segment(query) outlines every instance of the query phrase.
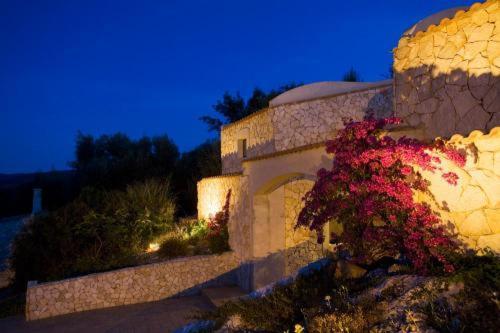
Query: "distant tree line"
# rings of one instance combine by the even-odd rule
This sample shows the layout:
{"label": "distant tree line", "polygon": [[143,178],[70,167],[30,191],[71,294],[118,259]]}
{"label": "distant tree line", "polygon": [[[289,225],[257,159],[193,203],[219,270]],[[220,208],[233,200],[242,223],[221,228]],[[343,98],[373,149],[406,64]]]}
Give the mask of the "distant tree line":
{"label": "distant tree line", "polygon": [[[221,174],[220,145],[219,139],[208,140],[190,151],[181,153],[173,140],[165,135],[132,139],[125,134],[119,133],[96,137],[78,132],[75,144],[75,160],[70,163],[72,171],[57,171],[27,175],[9,176],[10,183],[0,175],[0,217],[24,214],[31,212],[33,187],[43,188],[43,207],[48,210],[53,210],[66,204],[76,198],[83,188],[90,187],[105,190],[121,190],[131,183],[154,178],[169,178],[172,190],[177,202],[177,214],[182,216],[195,214],[196,210],[197,191],[196,184],[202,178]],[[219,132],[222,125],[239,120],[268,106],[270,100],[284,92],[302,85],[292,82],[268,91],[256,87],[248,98],[243,98],[239,92],[233,93],[227,92],[212,106],[218,116],[204,116],[199,119],[208,125],[208,130]],[[352,68],[341,77],[345,81],[361,81],[360,74]]]}

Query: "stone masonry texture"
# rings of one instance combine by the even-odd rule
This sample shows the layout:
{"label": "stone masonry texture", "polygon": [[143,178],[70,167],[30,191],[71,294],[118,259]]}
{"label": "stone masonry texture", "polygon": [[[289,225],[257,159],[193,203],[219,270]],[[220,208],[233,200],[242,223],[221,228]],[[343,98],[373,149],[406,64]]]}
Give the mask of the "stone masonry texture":
{"label": "stone masonry texture", "polygon": [[460,11],[451,19],[443,19],[438,26],[433,25],[411,37],[403,37],[394,52],[395,115],[403,119],[408,126],[423,128],[426,139],[432,139],[438,136],[449,137],[456,133],[466,135],[474,130],[487,131],[500,124],[500,0],[489,0],[483,3],[476,3],[467,11]]}
{"label": "stone masonry texture", "polygon": [[35,320],[70,313],[137,303],[154,301],[173,296],[192,293],[198,291],[201,287],[216,285],[220,283],[234,283],[235,275],[234,271],[238,266],[238,262],[234,253],[228,252],[223,254],[182,258],[158,263],[127,268],[103,273],[98,273],[70,279],[28,286],[27,293],[26,316],[27,320]]}

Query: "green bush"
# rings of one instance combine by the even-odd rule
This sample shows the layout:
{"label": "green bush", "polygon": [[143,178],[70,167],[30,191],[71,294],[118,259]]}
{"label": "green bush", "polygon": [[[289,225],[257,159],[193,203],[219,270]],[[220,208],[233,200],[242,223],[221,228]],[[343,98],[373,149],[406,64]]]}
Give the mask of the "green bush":
{"label": "green bush", "polygon": [[177,236],[172,236],[174,237],[168,238],[162,242],[158,251],[158,255],[163,258],[173,258],[177,257],[186,256],[190,253],[189,248],[188,242],[184,239]]}
{"label": "green bush", "polygon": [[128,185],[125,191],[102,191],[90,188],[85,189],[77,199],[60,209],[44,216],[37,217],[25,225],[14,240],[11,262],[15,273],[15,284],[24,289],[28,280],[49,281],[136,264],[139,255],[143,253],[152,239],[158,235],[173,229],[174,223],[175,205],[168,182],[155,180]]}

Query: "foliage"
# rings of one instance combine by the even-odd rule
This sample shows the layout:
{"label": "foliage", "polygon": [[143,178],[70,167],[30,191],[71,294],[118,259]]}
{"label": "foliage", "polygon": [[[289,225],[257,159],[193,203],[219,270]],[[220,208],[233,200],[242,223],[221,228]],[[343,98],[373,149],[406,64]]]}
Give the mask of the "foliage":
{"label": "foliage", "polygon": [[239,316],[244,323],[244,326],[250,329],[267,331],[272,332],[283,332],[287,330],[294,331],[294,325],[297,323],[303,323],[305,319],[303,310],[315,305],[320,300],[335,286],[335,281],[333,277],[334,271],[334,267],[331,263],[318,270],[311,271],[307,274],[299,275],[292,283],[286,284],[277,284],[270,293],[261,297],[244,299],[227,303],[204,316],[207,319],[214,320],[218,327],[225,323],[230,316]]}
{"label": "foliage", "polygon": [[84,186],[100,187],[106,189],[122,189],[134,181],[143,181],[150,178],[167,177],[172,174],[180,154],[174,142],[166,135],[153,137],[151,138],[146,136],[134,141],[124,134],[118,133],[111,135],[102,135],[97,138],[79,133],[76,139],[75,160],[71,165],[79,175]]}
{"label": "foliage", "polygon": [[80,189],[78,183],[78,178],[75,172],[71,171],[52,171],[48,172],[39,172],[31,174],[22,174],[4,175],[0,174],[0,217],[12,216],[26,214],[32,211],[33,188],[43,188],[43,193],[42,197],[43,203],[43,208],[49,210],[56,209],[66,204],[77,196]]}
{"label": "foliage", "polygon": [[188,216],[196,213],[197,197],[197,182],[206,177],[216,176],[221,174],[220,140],[209,140],[190,151],[182,154],[177,164],[172,181],[172,183],[178,202],[180,216]]}
{"label": "foliage", "polygon": [[209,232],[208,235],[209,248],[212,253],[221,253],[230,250],[229,243],[229,233],[228,229],[229,217],[229,209],[231,194],[231,189],[227,193],[225,203],[221,211],[217,212],[214,216],[209,218],[208,225]]}
{"label": "foliage", "polygon": [[352,66],[351,69],[344,74],[342,78],[342,81],[351,82],[361,82],[362,80],[360,75]]}
{"label": "foliage", "polygon": [[158,255],[163,258],[172,258],[186,256],[189,254],[189,246],[188,241],[180,237],[175,237],[175,236],[166,239],[162,242],[158,251]]}
{"label": "foliage", "polygon": [[225,204],[221,211],[217,212],[215,216],[211,217],[209,221],[192,219],[182,219],[177,225],[175,231],[169,234],[165,239],[161,241],[160,249],[158,253],[160,257],[169,258],[202,254],[215,254],[224,252],[230,250],[229,243],[229,235],[227,225],[229,221],[229,204],[232,191],[228,191]]}
{"label": "foliage", "polygon": [[428,191],[428,185],[417,170],[412,166],[433,172],[440,171],[450,184],[456,184],[456,174],[444,171],[439,167],[440,159],[431,152],[439,152],[459,165],[465,164],[464,158],[441,141],[437,141],[432,144],[425,144],[417,140],[404,137],[397,140],[383,134],[384,126],[398,123],[397,118],[379,120],[370,119],[360,122],[352,122],[339,132],[334,140],[327,142],[327,152],[335,155],[331,171],[323,169],[318,171],[318,178],[311,191],[304,196],[305,206],[299,215],[297,226],[308,227],[318,233],[318,241],[323,242],[323,226],[334,219],[343,225],[343,232],[331,235],[333,239],[347,248],[358,262],[368,263],[384,256],[394,256],[401,255],[409,259],[418,272],[427,273],[433,269],[443,269],[448,272],[454,271],[448,257],[457,249],[455,243],[450,239],[441,225],[439,217],[426,204],[414,202],[413,191]]}
{"label": "foliage", "polygon": [[224,93],[222,100],[218,100],[216,104],[213,107],[216,112],[222,117],[222,119],[209,116],[204,116],[199,119],[208,125],[210,131],[220,131],[221,126],[226,123],[234,122],[243,118],[255,112],[267,107],[270,100],[284,92],[302,85],[293,82],[282,86],[277,89],[273,89],[267,93],[259,88],[255,88],[250,98],[246,102],[238,92],[234,96],[228,92]]}
{"label": "foliage", "polygon": [[[8,317],[12,316],[23,315],[25,310],[26,303],[26,297],[24,293],[11,294],[13,295],[3,296],[0,300],[0,318]],[[2,290],[2,294],[3,292],[5,290]]]}
{"label": "foliage", "polygon": [[[500,324],[499,310],[500,298],[498,292],[500,288],[500,258],[493,253],[489,252],[482,256],[469,255],[458,258],[454,265],[459,268],[454,275],[445,279],[444,287],[435,287],[427,292],[421,310],[426,316],[428,325],[442,332],[496,332]],[[463,285],[463,289],[453,296],[448,298],[440,296],[443,290],[447,290],[450,285]]]}
{"label": "foliage", "polygon": [[208,222],[203,219],[199,220],[195,219],[183,219],[179,224],[179,228],[181,233],[185,239],[190,239],[191,241],[195,241],[203,238],[207,236],[209,232]]}
{"label": "foliage", "polygon": [[14,240],[11,263],[15,273],[15,282],[18,287],[25,288],[27,280],[49,281],[87,273],[101,271],[135,264],[150,242],[154,237],[173,228],[175,208],[168,181],[149,180],[130,185],[123,191],[105,191],[88,188],[83,191],[78,198],[69,204],[44,216],[36,217],[24,226]]}

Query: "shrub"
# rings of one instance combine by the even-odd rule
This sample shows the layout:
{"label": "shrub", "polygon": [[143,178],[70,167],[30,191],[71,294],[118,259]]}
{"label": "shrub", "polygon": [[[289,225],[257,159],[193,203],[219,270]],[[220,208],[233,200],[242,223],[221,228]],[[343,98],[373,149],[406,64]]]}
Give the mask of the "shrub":
{"label": "shrub", "polygon": [[451,184],[456,184],[457,174],[443,171],[439,166],[440,160],[430,152],[439,152],[459,165],[463,165],[465,161],[463,157],[441,141],[437,141],[432,144],[425,144],[417,140],[404,137],[396,140],[384,134],[383,130],[386,125],[395,124],[400,121],[392,118],[380,120],[368,120],[347,124],[334,140],[327,142],[327,152],[335,155],[331,170],[322,169],[318,171],[318,178],[311,191],[304,196],[305,206],[299,215],[297,227],[304,226],[316,231],[319,243],[323,241],[323,226],[333,220],[343,225],[343,233],[331,235],[333,239],[347,248],[356,261],[369,263],[382,257],[402,255],[410,260],[416,270],[422,273],[426,273],[435,268],[450,272],[454,269],[448,257],[456,251],[456,244],[449,238],[438,217],[427,204],[413,202],[414,191],[428,191],[428,186],[420,174],[413,166],[432,172],[441,171],[444,178]]}
{"label": "shrub", "polygon": [[[461,257],[454,262],[458,272],[451,277],[444,279],[445,285],[452,283],[463,284],[463,289],[449,299],[440,296],[440,289],[427,291],[421,310],[425,315],[429,326],[443,332],[497,332],[500,325],[500,318],[498,314],[498,304],[500,304],[500,296],[498,292],[500,288],[500,258],[493,253],[487,252],[484,256],[469,255]],[[447,286],[441,289],[447,290]]]}
{"label": "shrub", "polygon": [[318,269],[311,270],[306,274],[299,275],[293,282],[286,284],[278,284],[273,288],[271,292],[261,297],[244,299],[226,303],[217,309],[205,315],[204,318],[216,321],[217,328],[225,323],[230,317],[235,316],[240,317],[245,328],[273,332],[283,332],[287,330],[293,332],[295,323],[304,323],[305,319],[303,310],[312,307],[328,293],[335,286],[334,273],[334,266],[331,261],[327,264]]}
{"label": "shrub", "polygon": [[173,228],[175,208],[168,182],[149,180],[142,183],[136,183],[127,187],[126,191],[116,191],[106,192],[90,188],[85,189],[77,199],[64,207],[46,215],[35,218],[25,225],[14,240],[11,262],[15,273],[15,284],[24,289],[28,280],[49,281],[87,273],[96,272],[136,264],[138,254],[142,254],[154,237]]}
{"label": "shrub", "polygon": [[178,257],[185,256],[189,254],[189,246],[187,241],[178,236],[174,236],[169,238],[162,242],[158,251],[158,255],[163,258],[173,258]]}
{"label": "shrub", "polygon": [[217,212],[215,216],[210,218],[208,222],[209,233],[208,234],[208,240],[210,251],[213,253],[221,253],[230,250],[229,243],[229,234],[228,230],[229,216],[229,209],[231,194],[231,189],[227,193],[225,203],[221,211]]}

